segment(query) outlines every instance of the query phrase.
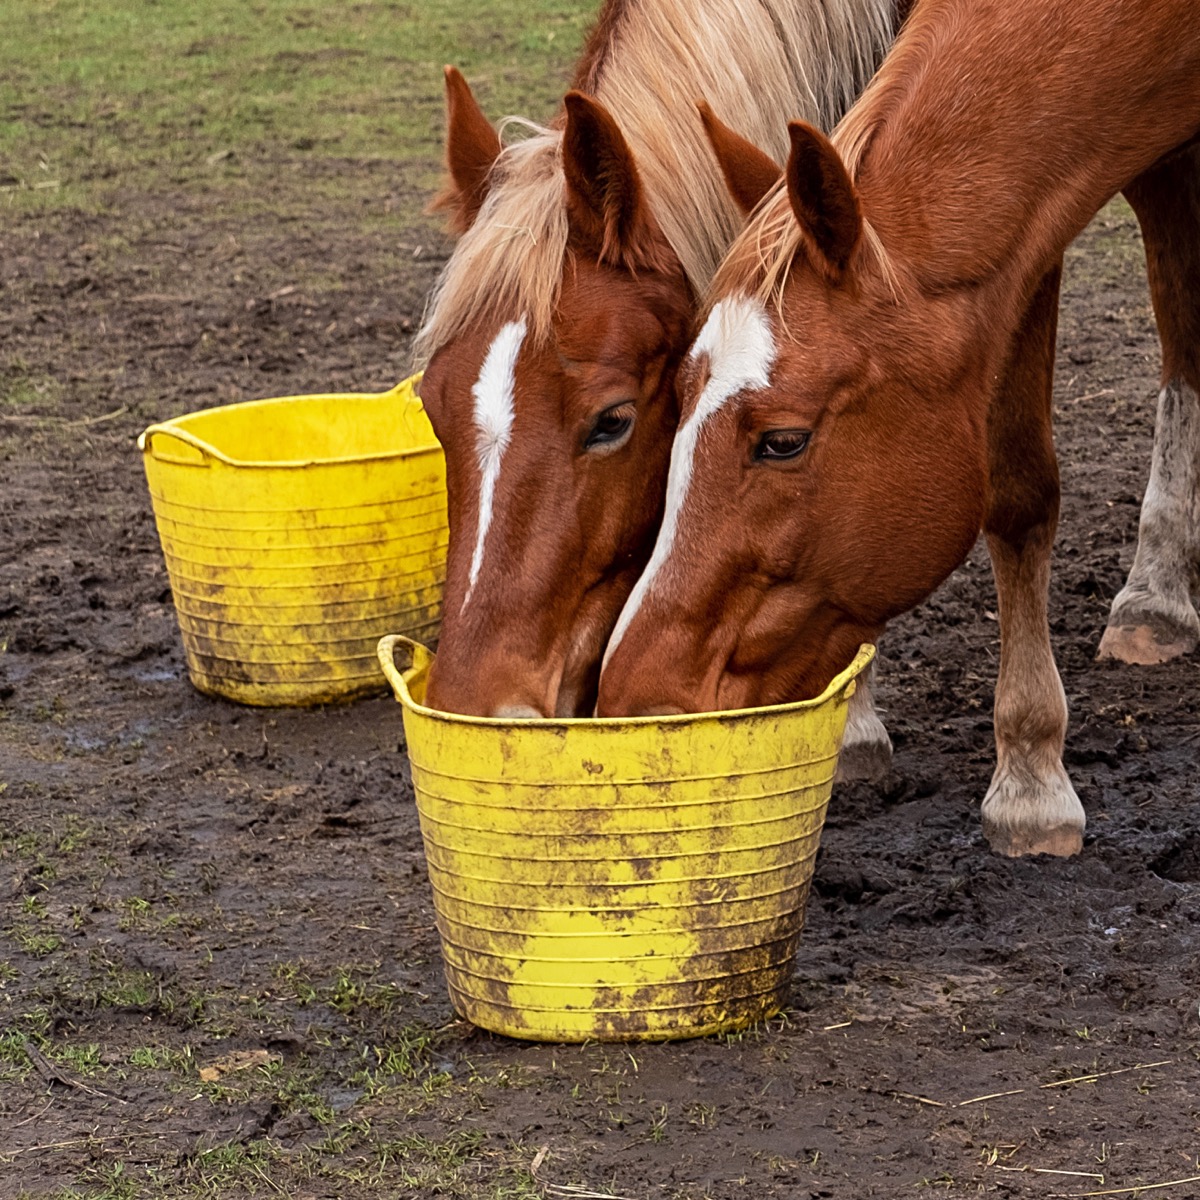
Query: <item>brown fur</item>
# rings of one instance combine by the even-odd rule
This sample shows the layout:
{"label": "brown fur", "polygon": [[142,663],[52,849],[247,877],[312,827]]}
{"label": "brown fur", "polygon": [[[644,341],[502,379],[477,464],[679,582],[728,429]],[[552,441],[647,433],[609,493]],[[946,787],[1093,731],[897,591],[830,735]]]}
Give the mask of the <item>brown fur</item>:
{"label": "brown fur", "polygon": [[700,101],[698,108],[708,138],[713,148],[728,189],[744,213],[750,214],[773,188],[781,176],[779,164],[747,139],[743,138],[718,118],[706,101]]}
{"label": "brown fur", "polygon": [[448,211],[451,231],[463,234],[474,221],[485,198],[491,169],[502,150],[500,139],[480,109],[464,78],[456,68],[448,66],[445,71],[448,135],[446,142],[447,185],[431,205],[432,211]]}
{"label": "brown fur", "polygon": [[[768,704],[815,694],[890,618],[919,602],[962,560],[983,527],[988,532],[1001,599],[1003,650],[996,719],[999,760],[983,813],[991,843],[1004,853],[1074,853],[1081,846],[1083,811],[1060,762],[1066,712],[1049,645],[1045,598],[1059,487],[1048,418],[1058,272],[1062,251],[1108,198],[1141,175],[1130,196],[1142,204],[1156,301],[1195,320],[1194,281],[1182,283],[1198,256],[1190,176],[1175,176],[1167,189],[1149,169],[1200,130],[1200,29],[1188,0],[1095,0],[921,0],[879,74],[831,138],[846,166],[795,204],[797,162],[754,216],[715,279],[709,303],[749,295],[775,305],[792,338],[777,338],[770,387],[751,391],[710,416],[692,469],[685,513],[673,516],[672,560],[624,628],[600,682],[600,712],[607,714]],[[1163,482],[1200,462],[1200,413],[1182,412],[1190,385],[1166,409],[1168,426],[1196,446],[1164,454]],[[763,430],[811,430],[805,453],[786,463],[757,463],[754,449]],[[862,208],[864,239],[838,276],[828,271],[828,245],[844,245],[848,201]],[[1185,506],[1200,503],[1200,481],[1194,496],[1173,495],[1167,507],[1180,528],[1165,539],[1187,561]],[[1174,314],[1162,326],[1169,342],[1182,317]],[[682,396],[685,418],[695,403],[695,385]],[[815,133],[799,149],[829,145]]]}
{"label": "brown fur", "polygon": [[577,246],[590,250],[597,261],[636,274],[640,269],[670,274],[676,265],[644,198],[644,191],[634,157],[613,117],[602,106],[581,92],[571,91],[565,98],[567,118],[563,136],[563,166],[568,223],[574,229]]}
{"label": "brown fur", "polygon": [[860,204],[846,169],[833,146],[821,132],[802,122],[792,122],[789,127],[792,148],[785,177],[788,198],[811,259],[831,282],[838,282],[843,276],[862,237],[863,225]]}

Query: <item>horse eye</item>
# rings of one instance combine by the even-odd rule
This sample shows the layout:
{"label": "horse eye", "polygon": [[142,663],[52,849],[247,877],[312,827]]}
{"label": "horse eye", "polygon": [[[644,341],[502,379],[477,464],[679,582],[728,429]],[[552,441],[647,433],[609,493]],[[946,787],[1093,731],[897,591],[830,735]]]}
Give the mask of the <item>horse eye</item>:
{"label": "horse eye", "polygon": [[806,430],[771,430],[761,436],[753,456],[758,461],[772,460],[777,461],[795,458],[807,447],[812,433]]}
{"label": "horse eye", "polygon": [[636,408],[634,402],[624,402],[605,409],[596,418],[585,442],[585,448],[610,446],[623,440],[633,425],[636,413]]}

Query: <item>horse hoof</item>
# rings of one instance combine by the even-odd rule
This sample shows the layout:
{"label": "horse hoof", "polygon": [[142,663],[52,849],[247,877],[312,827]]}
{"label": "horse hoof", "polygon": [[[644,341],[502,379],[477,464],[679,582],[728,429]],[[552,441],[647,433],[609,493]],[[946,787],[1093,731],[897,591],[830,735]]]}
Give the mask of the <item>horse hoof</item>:
{"label": "horse hoof", "polygon": [[839,758],[834,782],[877,781],[885,777],[891,768],[892,756],[892,745],[885,733],[882,740],[857,741],[844,744]]}
{"label": "horse hoof", "polygon": [[1153,625],[1110,625],[1103,634],[1098,654],[1098,659],[1114,659],[1133,665],[1157,665],[1193,651],[1198,643],[1195,636],[1185,631],[1176,630],[1169,632],[1158,622]]}
{"label": "horse hoof", "polygon": [[1083,844],[1082,830],[1072,825],[1065,825],[1052,829],[1026,834],[1010,830],[984,829],[990,845],[994,853],[1013,858],[1044,854],[1060,857],[1071,857],[1081,852]]}
{"label": "horse hoof", "polygon": [[981,808],[983,831],[993,851],[1008,858],[1042,854],[1068,858],[1082,851],[1086,814],[1060,761],[1052,765],[1025,763],[1020,769],[998,768]]}

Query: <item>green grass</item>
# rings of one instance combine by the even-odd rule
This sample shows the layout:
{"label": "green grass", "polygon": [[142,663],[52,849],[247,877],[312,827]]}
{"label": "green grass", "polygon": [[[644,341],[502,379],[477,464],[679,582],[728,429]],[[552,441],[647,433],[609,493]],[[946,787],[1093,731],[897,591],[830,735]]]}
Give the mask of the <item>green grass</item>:
{"label": "green grass", "polygon": [[[155,1167],[144,1173],[127,1170],[122,1163],[84,1169],[74,1186],[53,1193],[53,1200],[178,1200],[183,1197],[307,1195],[315,1182],[326,1185],[320,1194],[339,1193],[349,1189],[362,1196],[364,1189],[387,1196],[434,1195],[460,1200],[540,1200],[544,1194],[528,1171],[529,1152],[513,1147],[500,1150],[485,1148],[478,1133],[451,1133],[441,1140],[415,1135],[372,1141],[370,1125],[350,1123],[340,1129],[334,1145],[320,1144],[288,1153],[268,1142],[230,1143],[200,1150],[191,1157],[183,1178],[168,1177]],[[330,1160],[349,1151],[348,1162]]]}
{"label": "green grass", "polygon": [[417,166],[420,187],[440,154],[442,130],[441,67],[451,61],[468,73],[493,117],[520,110],[543,120],[551,112],[595,6],[588,0],[492,0],[484,20],[459,0],[370,0],[333,4],[262,0],[4,0],[0,16],[0,207],[97,206],[118,186],[196,187],[250,170],[263,188],[279,170],[317,171],[316,161],[372,158]]}
{"label": "green grass", "polygon": [[0,366],[0,416],[5,412],[18,413],[52,409],[61,396],[61,388],[53,379],[29,375],[21,362],[11,362],[6,366]]}

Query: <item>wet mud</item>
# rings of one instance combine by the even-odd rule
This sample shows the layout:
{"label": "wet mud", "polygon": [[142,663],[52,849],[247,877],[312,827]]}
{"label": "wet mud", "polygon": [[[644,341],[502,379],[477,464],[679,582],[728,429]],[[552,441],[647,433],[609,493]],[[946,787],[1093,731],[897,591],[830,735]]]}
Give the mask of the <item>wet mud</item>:
{"label": "wet mud", "polygon": [[[17,219],[0,238],[0,365],[11,400],[0,415],[0,1197],[95,1192],[118,1166],[133,1195],[464,1196],[603,1194],[630,1197],[892,1197],[914,1194],[1064,1196],[1200,1176],[1200,678],[1195,657],[1144,669],[1095,660],[1109,604],[1130,564],[1152,433],[1159,360],[1134,220],[1122,206],[1108,208],[1069,255],[1060,338],[1057,411],[1065,499],[1052,580],[1053,641],[1072,713],[1065,760],[1090,821],[1083,854],[1070,861],[999,859],[982,842],[978,808],[994,765],[990,707],[998,660],[995,594],[982,546],[928,603],[896,624],[881,647],[878,697],[897,755],[883,783],[839,785],[832,801],[785,1013],[734,1037],[631,1048],[535,1046],[485,1035],[456,1020],[446,995],[398,708],[388,698],[311,711],[254,711],[203,696],[190,687],[134,438],[152,419],[251,396],[386,387],[406,374],[408,342],[444,243],[396,275],[377,235],[332,221],[244,231],[184,202],[142,213],[117,256],[102,250],[117,220],[70,213]],[[263,1052],[257,1067],[206,1080],[199,1072],[235,1052]],[[336,293],[306,291],[307,273],[334,263],[346,282]],[[1200,1181],[1156,1194],[1200,1196]]]}

